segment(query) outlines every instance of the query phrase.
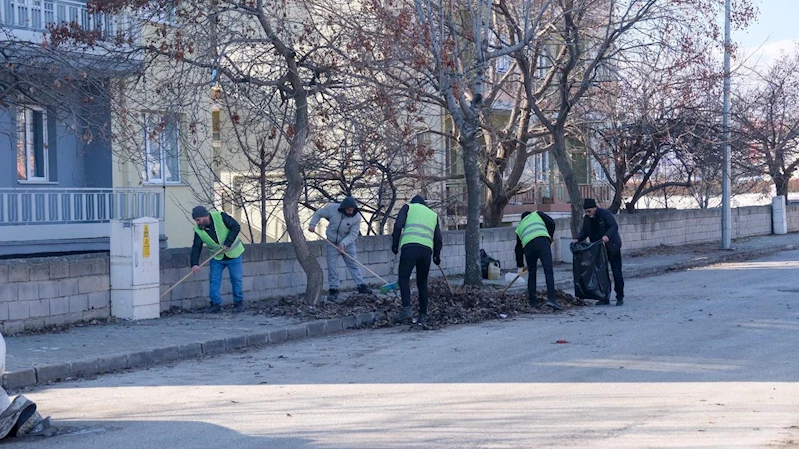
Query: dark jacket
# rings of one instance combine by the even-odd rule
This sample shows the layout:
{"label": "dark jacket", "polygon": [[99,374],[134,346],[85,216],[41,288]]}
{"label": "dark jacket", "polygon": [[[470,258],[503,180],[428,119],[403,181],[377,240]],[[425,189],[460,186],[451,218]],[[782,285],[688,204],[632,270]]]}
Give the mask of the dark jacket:
{"label": "dark jacket", "polygon": [[[555,221],[551,217],[544,213],[539,211],[535,211],[540,215],[543,220],[549,234],[550,240],[553,238],[556,226]],[[515,253],[517,265],[520,268],[524,266],[524,248],[522,247],[521,240],[517,233],[516,238],[516,242]],[[522,215],[522,219],[529,215],[526,213]],[[532,241],[527,244],[529,245],[532,244]]]}
{"label": "dark jacket", "polygon": [[[236,239],[240,231],[240,226],[238,222],[230,216],[224,212],[221,213],[224,225],[228,228],[229,233],[222,245],[230,247]],[[198,265],[203,245],[203,242],[195,231],[192,249],[191,258],[191,266]],[[204,228],[205,230],[213,240],[218,241],[217,235],[214,226],[213,218],[211,219],[210,224]],[[229,260],[230,258],[225,255],[222,260]]]}
{"label": "dark jacket", "polygon": [[[409,208],[409,205],[404,205],[400,210],[394,225],[392,236],[393,240],[392,245],[392,250],[396,253],[399,249],[399,244],[401,239],[402,231],[405,225]],[[436,225],[434,235],[434,241],[433,256],[437,258],[441,256],[440,255],[443,243],[443,239],[439,225],[437,222]],[[416,195],[411,201],[412,204],[421,204],[427,206],[426,202],[424,200],[420,195]]]}
{"label": "dark jacket", "polygon": [[594,218],[590,218],[586,215],[584,218],[581,231],[576,238],[579,241],[589,238],[591,242],[600,241],[603,236],[607,236],[609,241],[606,245],[609,254],[614,254],[621,250],[622,243],[617,222],[614,216],[608,209],[598,208]]}

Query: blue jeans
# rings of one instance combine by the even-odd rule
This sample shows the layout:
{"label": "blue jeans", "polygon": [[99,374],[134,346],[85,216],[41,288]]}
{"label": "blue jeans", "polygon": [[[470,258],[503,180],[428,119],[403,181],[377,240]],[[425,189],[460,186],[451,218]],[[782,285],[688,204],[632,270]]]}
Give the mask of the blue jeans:
{"label": "blue jeans", "polygon": [[220,292],[223,271],[227,266],[233,291],[234,304],[244,301],[243,284],[243,265],[241,256],[233,259],[223,260],[212,259],[210,263],[210,291],[209,295],[212,304],[221,305],[222,301]]}

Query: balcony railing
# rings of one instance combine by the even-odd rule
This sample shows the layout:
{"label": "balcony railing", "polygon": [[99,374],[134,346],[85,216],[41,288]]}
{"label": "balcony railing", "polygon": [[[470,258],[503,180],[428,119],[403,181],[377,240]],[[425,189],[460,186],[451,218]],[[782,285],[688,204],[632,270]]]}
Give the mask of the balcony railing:
{"label": "balcony railing", "polygon": [[[526,192],[516,195],[511,198],[511,202],[527,204],[544,203],[569,203],[570,199],[565,185],[557,184],[552,188],[547,184],[538,184]],[[602,203],[606,203],[612,200],[613,191],[610,185],[604,184],[580,184],[578,185],[582,198],[593,198]]]}
{"label": "balcony railing", "polygon": [[0,241],[22,241],[109,237],[110,231],[108,224],[112,219],[133,219],[146,216],[158,218],[161,223],[161,231],[163,235],[164,205],[163,192],[156,190],[131,188],[113,189],[73,188],[58,189],[45,188],[22,188],[18,189],[0,189]]}
{"label": "balcony railing", "polygon": [[106,39],[121,39],[125,41],[133,35],[131,17],[126,15],[94,14],[90,13],[86,6],[86,2],[67,0],[2,0],[2,7],[0,7],[0,22],[12,28],[47,33],[51,25],[68,24],[75,23],[85,30],[100,31]]}

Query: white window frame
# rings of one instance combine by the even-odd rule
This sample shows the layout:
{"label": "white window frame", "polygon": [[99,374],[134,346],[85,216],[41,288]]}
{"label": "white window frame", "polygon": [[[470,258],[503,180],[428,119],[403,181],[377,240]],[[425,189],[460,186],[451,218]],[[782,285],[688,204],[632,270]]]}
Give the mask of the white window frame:
{"label": "white window frame", "polygon": [[[19,155],[19,145],[25,145],[25,179],[17,179],[21,183],[45,183],[49,182],[49,159],[48,136],[48,120],[47,111],[42,107],[35,105],[23,105],[18,108],[16,117],[17,123],[17,155]],[[38,112],[42,114],[42,152],[43,176],[31,176],[35,171],[35,157],[33,121],[33,112]],[[20,135],[24,132],[24,136]]]}
{"label": "white window frame", "polygon": [[[144,113],[144,181],[150,184],[181,184],[181,175],[180,171],[181,161],[181,124],[180,115],[176,114]],[[169,118],[173,119],[177,134],[175,142],[177,147],[176,151],[177,165],[176,173],[173,173],[172,180],[165,180],[165,174],[168,157],[166,149],[166,134],[163,129],[158,131],[156,140],[151,138],[154,123],[163,122]],[[158,177],[151,177],[150,172],[150,155],[155,153],[153,145],[158,146],[158,155],[159,173]],[[160,118],[160,122],[156,122],[153,120]]]}

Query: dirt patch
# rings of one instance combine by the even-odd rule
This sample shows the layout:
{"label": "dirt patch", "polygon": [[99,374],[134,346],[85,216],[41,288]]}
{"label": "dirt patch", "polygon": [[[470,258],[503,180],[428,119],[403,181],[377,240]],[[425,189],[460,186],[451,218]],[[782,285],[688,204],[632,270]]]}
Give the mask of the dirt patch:
{"label": "dirt patch", "polygon": [[[443,280],[430,280],[429,287],[430,302],[428,308],[428,321],[427,328],[436,329],[451,325],[480,322],[500,318],[509,318],[524,314],[550,314],[559,312],[545,305],[546,293],[538,292],[538,308],[531,307],[527,299],[526,293],[515,293],[502,295],[500,290],[491,286],[482,287],[452,287],[456,290],[452,294]],[[299,297],[285,297],[276,301],[248,302],[246,313],[290,317],[306,320],[327,319],[377,311],[383,318],[369,327],[392,327],[391,317],[400,311],[401,303],[399,297],[371,294],[351,294],[338,303],[324,302],[314,305],[305,305]],[[558,289],[557,296],[559,304],[566,310],[587,305],[584,301]],[[412,310],[418,314],[418,295],[412,295]]]}

